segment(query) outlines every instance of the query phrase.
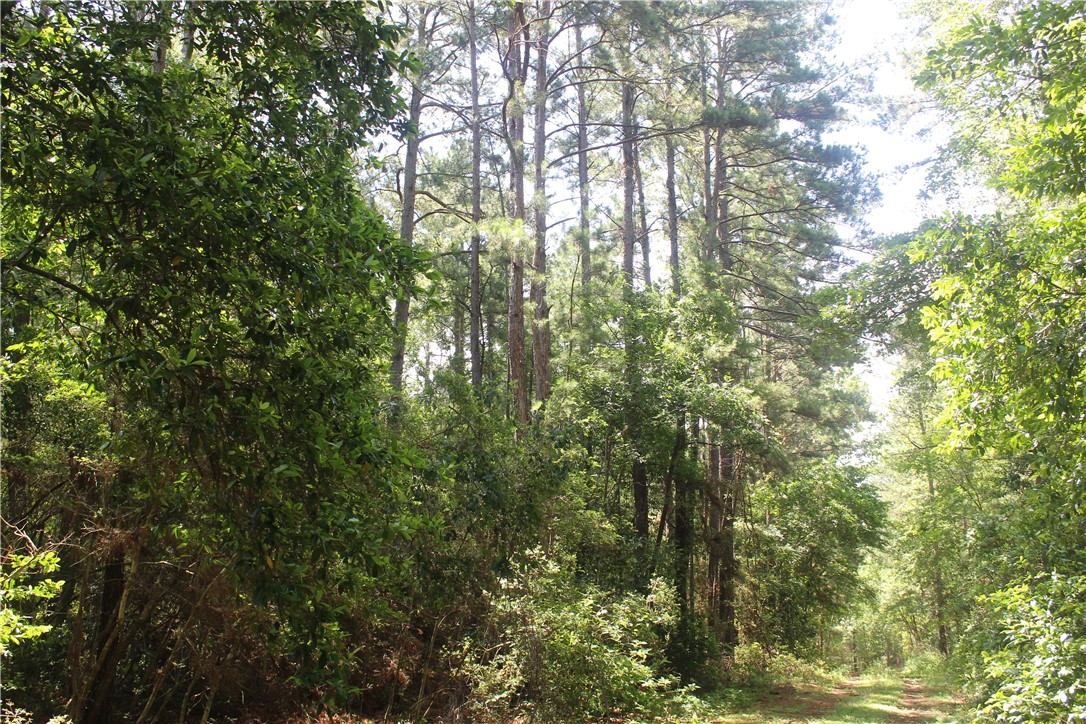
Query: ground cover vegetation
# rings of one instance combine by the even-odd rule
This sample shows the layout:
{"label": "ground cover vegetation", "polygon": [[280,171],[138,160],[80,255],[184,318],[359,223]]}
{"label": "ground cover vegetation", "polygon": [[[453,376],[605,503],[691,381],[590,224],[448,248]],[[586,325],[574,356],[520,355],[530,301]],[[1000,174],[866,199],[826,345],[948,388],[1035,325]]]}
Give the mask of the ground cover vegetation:
{"label": "ground cover vegetation", "polygon": [[[633,720],[701,716],[756,687],[819,675],[813,665],[934,667],[963,674],[980,720],[1049,721],[1084,716],[1086,588],[1082,512],[1084,341],[1082,4],[1047,2],[940,9],[918,80],[956,130],[936,183],[961,183],[957,167],[991,179],[1002,213],[928,221],[908,237],[881,241],[875,262],[852,270],[837,228],[858,219],[874,192],[857,150],[824,141],[865,93],[862,79],[825,61],[834,21],[822,3],[457,2],[239,3],[18,0],[3,7],[3,603],[0,636],[6,716],[79,722],[286,719],[325,715],[455,721]],[[875,455],[858,456],[853,432],[871,416],[853,369],[873,335],[902,355],[897,409]]]}

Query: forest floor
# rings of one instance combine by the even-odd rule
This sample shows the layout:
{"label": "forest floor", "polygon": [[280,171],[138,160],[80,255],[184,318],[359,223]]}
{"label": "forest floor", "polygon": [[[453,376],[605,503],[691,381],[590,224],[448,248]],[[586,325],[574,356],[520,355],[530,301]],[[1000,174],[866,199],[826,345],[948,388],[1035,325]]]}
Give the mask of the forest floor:
{"label": "forest floor", "polygon": [[952,721],[955,713],[960,711],[962,703],[953,693],[931,687],[916,679],[886,678],[854,678],[827,685],[809,684],[776,687],[763,693],[737,711],[721,714],[709,720],[714,724],[751,724],[757,722],[780,724],[850,724],[887,722],[893,724]]}

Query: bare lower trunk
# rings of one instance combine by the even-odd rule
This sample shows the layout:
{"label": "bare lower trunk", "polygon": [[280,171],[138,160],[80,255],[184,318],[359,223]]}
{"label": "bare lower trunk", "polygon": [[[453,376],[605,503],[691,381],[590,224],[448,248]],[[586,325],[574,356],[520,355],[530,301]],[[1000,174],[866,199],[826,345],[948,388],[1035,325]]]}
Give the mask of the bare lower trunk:
{"label": "bare lower trunk", "polygon": [[[671,538],[676,552],[674,574],[674,581],[681,611],[686,614],[692,610],[692,603],[689,583],[693,557],[693,490],[685,460],[681,460],[674,475],[674,524]],[[676,447],[682,450],[682,456],[686,456],[687,441],[686,416],[681,414],[676,420]]]}
{"label": "bare lower trunk", "polygon": [[738,643],[738,631],[736,621],[736,591],[739,569],[735,551],[736,526],[739,500],[738,474],[735,456],[732,452],[722,451],[720,458],[721,468],[720,472],[722,515],[721,519],[719,573],[720,596],[717,616],[720,640],[726,651],[731,651]]}
{"label": "bare lower trunk", "polygon": [[[949,655],[949,646],[945,616],[945,593],[941,570],[941,558],[938,544],[934,545],[932,552],[933,565],[934,571],[933,584],[935,604],[935,616],[937,628],[937,644],[939,653],[944,656]],[[924,463],[927,482],[929,501],[934,502],[936,495],[935,478],[930,459],[925,457]],[[923,409],[918,409],[918,418],[922,439],[926,439],[927,434],[925,417]]]}
{"label": "bare lower trunk", "polygon": [[707,479],[708,567],[708,608],[712,627],[725,651],[731,651],[738,642],[738,632],[736,624],[736,586],[738,575],[738,563],[735,553],[735,529],[738,501],[737,474],[734,454],[727,450],[722,450],[719,445],[711,444]]}
{"label": "bare lower trunk", "polygon": [[950,654],[947,627],[945,621],[945,594],[941,571],[936,567],[934,579],[934,589],[936,607],[937,633],[938,638],[937,642],[939,653],[945,657]]}
{"label": "bare lower trunk", "polygon": [[99,620],[88,677],[82,684],[81,701],[72,719],[78,724],[107,724],[113,721],[114,692],[117,668],[120,661],[120,648],[119,643],[122,609],[125,586],[125,557],[122,549],[110,554],[102,570],[102,590],[99,608]]}
{"label": "bare lower trunk", "polygon": [[707,607],[711,625],[717,630],[721,596],[720,586],[721,552],[720,532],[722,527],[723,507],[721,496],[719,475],[720,467],[720,448],[710,435],[705,494],[704,511],[707,559],[706,575],[707,579]]}
{"label": "bare lower trunk", "polygon": [[547,224],[545,159],[547,104],[547,65],[549,24],[547,20],[551,12],[550,0],[542,0],[538,11],[543,20],[537,47],[534,147],[533,145],[535,194],[534,211],[535,247],[531,293],[535,316],[532,332],[533,377],[536,402],[545,403],[550,396],[551,390],[550,367],[550,331],[549,308],[547,301],[547,279],[546,224]]}
{"label": "bare lower trunk", "polygon": [[[91,653],[86,666],[81,669],[74,688],[77,693],[68,706],[75,724],[105,724],[116,720],[113,712],[116,683],[120,664],[138,632],[142,631],[155,611],[163,593],[144,604],[141,613],[134,618],[128,615],[131,604],[133,584],[139,567],[144,531],[137,544],[131,549],[127,564],[125,550],[119,547],[109,552],[102,570],[102,591],[99,606],[99,623]],[[83,598],[81,606],[87,602]]]}

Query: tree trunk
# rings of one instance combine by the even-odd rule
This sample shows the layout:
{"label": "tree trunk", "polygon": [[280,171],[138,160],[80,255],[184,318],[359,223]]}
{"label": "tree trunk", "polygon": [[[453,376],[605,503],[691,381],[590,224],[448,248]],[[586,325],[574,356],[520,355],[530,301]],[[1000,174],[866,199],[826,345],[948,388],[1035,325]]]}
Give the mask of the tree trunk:
{"label": "tree trunk", "polygon": [[[419,133],[423,95],[420,78],[415,78],[412,83],[408,120],[410,125],[410,131],[406,141],[400,231],[401,239],[406,246],[412,246],[415,226],[415,215]],[[394,395],[399,397],[402,392],[407,332],[409,319],[410,295],[405,289],[395,303],[395,333],[390,374],[390,379]],[[422,9],[417,28],[419,47],[423,46],[426,41],[427,31],[428,9]]]}
{"label": "tree trunk", "polygon": [[[589,212],[590,208],[588,149],[588,110],[586,96],[586,79],[579,77],[576,85],[577,97],[577,123],[578,151],[577,157],[578,169],[579,218],[580,265],[581,269],[580,287],[581,291],[581,321],[585,322],[592,272],[591,236]],[[584,44],[580,25],[576,25],[575,34],[578,57],[584,56]],[[583,352],[587,353],[590,346],[590,335],[583,331],[581,335]]]}
{"label": "tree trunk", "polygon": [[455,373],[462,376],[465,371],[464,340],[465,336],[465,309],[461,299],[455,298],[453,304],[453,354],[451,362],[451,367]]}
{"label": "tree trunk", "polygon": [[488,309],[484,317],[484,333],[482,341],[482,359],[483,377],[489,376],[492,379],[496,377],[498,373],[494,368],[493,355],[493,342],[495,334],[496,317],[493,309]]}
{"label": "tree trunk", "polygon": [[[524,119],[523,92],[527,71],[527,62],[519,54],[528,52],[528,31],[525,19],[523,2],[517,2],[511,15],[509,49],[505,62],[505,72],[509,85],[509,93],[505,105],[507,128],[507,140],[510,152],[511,184],[513,195],[513,218],[522,229],[526,218],[524,178]],[[524,296],[524,253],[519,240],[514,245],[510,266],[510,282],[508,312],[508,379],[513,399],[516,420],[521,427],[528,423],[530,412],[525,343]]]}
{"label": "tree trunk", "polygon": [[[935,614],[937,629],[937,644],[939,653],[944,656],[949,655],[949,646],[945,616],[945,593],[941,570],[941,557],[939,547],[937,543],[932,548],[932,564],[934,569],[933,584],[933,591],[935,602]],[[925,455],[924,464],[928,490],[929,501],[934,503],[936,493],[934,473],[932,469],[930,457]],[[918,409],[918,418],[922,441],[927,440],[926,425],[923,409]]]}
{"label": "tree trunk", "polygon": [[481,117],[479,98],[478,54],[476,30],[475,3],[469,2],[468,7],[467,30],[469,45],[471,100],[472,108],[472,121],[471,125],[472,141],[472,226],[470,261],[470,346],[472,387],[477,392],[481,389],[483,366],[482,339],[481,235],[479,226],[482,218],[481,195],[482,188],[481,171],[482,144]]}
{"label": "tree trunk", "polygon": [[113,697],[117,666],[119,661],[117,641],[119,633],[121,607],[125,585],[124,568],[124,550],[120,549],[111,554],[103,568],[102,577],[102,590],[99,608],[99,621],[91,663],[90,680],[84,683],[81,709],[74,720],[80,724],[107,724],[113,720]]}
{"label": "tree trunk", "polygon": [[675,299],[680,298],[682,292],[679,251],[679,228],[675,175],[675,151],[674,140],[669,136],[665,139],[666,147],[666,187],[668,212],[668,228],[670,247],[670,262],[669,267],[671,275],[672,293]]}
{"label": "tree trunk", "polygon": [[172,20],[173,0],[165,0],[159,4],[159,34],[156,45],[154,60],[152,64],[152,73],[159,74],[164,73],[167,63],[168,53],[172,40]]}
{"label": "tree trunk", "polygon": [[536,400],[544,404],[550,396],[551,390],[550,367],[550,334],[549,307],[547,303],[547,265],[546,236],[547,212],[545,155],[548,83],[547,70],[550,0],[541,0],[539,11],[542,22],[537,47],[534,144],[533,148],[534,164],[534,204],[535,247],[531,295],[534,305],[535,318],[532,331],[533,376]]}
{"label": "tree trunk", "polygon": [[738,485],[737,464],[735,453],[722,451],[720,457],[721,470],[719,475],[722,508],[720,538],[719,580],[720,595],[718,606],[718,627],[720,640],[725,650],[731,652],[738,643],[738,631],[736,623],[736,585],[739,571],[735,551],[735,532],[740,494]]}
{"label": "tree trunk", "polygon": [[[715,144],[714,194],[717,207],[714,215],[717,227],[714,233],[716,247],[715,252],[720,269],[727,271],[731,269],[732,265],[729,242],[729,207],[727,193],[727,156],[723,149],[724,133],[722,129],[716,133]],[[719,61],[716,80],[717,92],[717,106],[724,109],[727,99],[727,87],[724,68],[725,60],[722,36],[718,30],[717,43],[717,50]]]}
{"label": "tree trunk", "polygon": [[81,673],[82,681],[78,682],[77,693],[69,704],[73,720],[77,724],[107,724],[115,720],[113,713],[114,697],[118,668],[136,633],[144,627],[155,610],[159,598],[149,601],[140,615],[125,626],[131,596],[132,582],[135,578],[140,560],[140,552],[146,533],[145,529],[131,553],[126,577],[126,552],[123,546],[115,544],[107,554],[102,570],[101,595],[98,608],[99,622],[87,667]]}
{"label": "tree trunk", "polygon": [[184,22],[181,51],[182,61],[186,65],[190,63],[192,58],[195,42],[195,22],[192,13],[192,4],[193,0],[187,0],[185,7]]}
{"label": "tree trunk", "polygon": [[[672,542],[676,552],[674,578],[681,613],[686,617],[693,610],[689,583],[693,559],[693,507],[692,484],[685,461],[677,469],[674,478],[674,522]],[[670,250],[669,267],[673,300],[679,300],[682,292],[679,252],[679,225],[675,175],[675,147],[673,138],[669,136],[665,138],[666,156],[666,180],[668,231]],[[688,445],[686,415],[681,414],[676,417],[675,434],[677,447],[681,447],[685,456]]]}
{"label": "tree trunk", "polygon": [[639,541],[647,542],[649,537],[649,513],[647,465],[635,450],[635,455],[631,468],[631,473],[634,502],[634,519],[635,535]]}
{"label": "tree trunk", "polygon": [[[622,86],[622,121],[623,125],[622,148],[624,181],[623,186],[623,225],[622,229],[623,247],[623,297],[626,304],[632,304],[634,288],[634,247],[636,242],[635,191],[635,136],[634,117],[635,89],[631,83],[625,82]],[[626,340],[628,353],[633,342],[631,326],[627,320],[626,329]]]}
{"label": "tree trunk", "polygon": [[622,148],[624,175],[623,258],[623,296],[625,305],[624,334],[626,376],[631,404],[627,414],[627,435],[633,454],[631,472],[634,509],[633,523],[636,537],[643,545],[648,542],[649,531],[647,467],[640,454],[640,418],[632,401],[638,399],[641,375],[639,367],[639,345],[633,323],[634,313],[634,248],[636,241],[636,213],[634,201],[635,196],[636,130],[634,121],[635,89],[632,83],[624,82],[622,86],[622,119],[623,125]]}
{"label": "tree trunk", "polygon": [[709,435],[709,449],[705,493],[704,513],[707,561],[706,575],[707,579],[707,610],[712,628],[718,630],[721,593],[720,588],[721,534],[723,514],[723,504],[721,499],[720,470],[720,449],[713,435]]}
{"label": "tree trunk", "polygon": [[945,593],[941,571],[937,566],[933,580],[936,607],[937,627],[937,643],[939,653],[944,656],[948,656],[950,652],[949,647],[947,628],[945,620]]}
{"label": "tree trunk", "polygon": [[646,291],[651,288],[651,276],[650,245],[643,177],[641,166],[640,148],[635,145],[635,179],[637,190],[639,217],[639,243],[642,251],[643,275],[643,280]]}
{"label": "tree trunk", "polygon": [[736,622],[736,584],[738,573],[738,564],[735,554],[735,527],[738,498],[736,484],[736,469],[734,455],[721,449],[719,445],[710,442],[710,450],[707,486],[708,609],[712,628],[725,651],[731,651],[738,642]]}
{"label": "tree trunk", "polygon": [[[703,186],[705,225],[705,234],[702,253],[706,264],[710,264],[714,258],[717,241],[717,207],[713,184],[713,149],[715,145],[713,138],[713,131],[707,127],[703,132],[703,171],[704,175]],[[714,276],[709,274],[710,284],[714,282]]]}
{"label": "tree trunk", "polygon": [[688,444],[685,415],[679,415],[676,420],[676,447],[683,449],[683,458],[677,467],[674,477],[674,522],[671,539],[676,552],[674,572],[674,582],[679,599],[680,611],[686,616],[692,609],[689,581],[693,558],[693,501],[691,481],[688,474],[689,467],[685,460]]}
{"label": "tree trunk", "polygon": [[[707,126],[703,128],[702,140],[703,148],[702,168],[703,174],[703,197],[705,221],[705,228],[702,252],[703,259],[706,264],[710,264],[714,257],[716,243],[717,223],[716,215],[717,211],[713,186],[713,130]],[[702,77],[700,85],[702,105],[707,108],[709,101],[708,87],[709,79],[709,67],[704,46],[701,47],[701,55]],[[708,278],[710,286],[714,284],[715,278],[710,274]]]}
{"label": "tree trunk", "polygon": [[727,186],[727,165],[726,156],[723,151],[721,140],[723,133],[718,133],[716,154],[715,185],[717,204],[717,230],[715,235],[717,247],[717,261],[722,271],[730,271],[732,267],[729,224],[729,203],[725,190]]}

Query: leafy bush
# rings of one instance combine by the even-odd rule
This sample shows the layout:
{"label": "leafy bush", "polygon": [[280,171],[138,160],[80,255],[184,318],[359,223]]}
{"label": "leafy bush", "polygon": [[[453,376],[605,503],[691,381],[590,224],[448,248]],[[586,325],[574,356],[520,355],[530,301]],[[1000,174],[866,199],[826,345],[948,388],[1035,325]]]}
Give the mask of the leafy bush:
{"label": "leafy bush", "polygon": [[59,558],[55,550],[34,550],[25,554],[5,551],[2,556],[2,567],[0,571],[0,656],[7,655],[12,647],[47,633],[52,627],[38,622],[41,604],[55,597],[60,592],[61,582],[44,576],[56,572],[59,567]]}
{"label": "leafy bush", "polygon": [[773,682],[824,682],[828,680],[828,675],[818,662],[805,659],[788,652],[779,652],[771,657],[766,671]]}
{"label": "leafy bush", "polygon": [[674,591],[659,579],[653,579],[647,594],[611,594],[590,586],[580,586],[572,579],[572,558],[546,557],[536,550],[501,585],[500,591],[490,599],[492,607],[479,641],[466,641],[459,673],[468,679],[471,691],[465,710],[471,720],[503,721],[518,715],[545,721],[579,720],[613,713],[660,712],[679,699],[683,691],[673,677],[661,674],[668,632],[674,623],[676,611]]}
{"label": "leafy bush", "polygon": [[930,686],[949,689],[958,685],[958,667],[955,659],[945,657],[936,651],[928,649],[920,651],[912,655],[905,663],[903,670],[904,675],[910,678],[920,679]]}
{"label": "leafy bush", "polygon": [[[10,708],[6,702],[0,705],[0,720],[7,724],[34,724],[35,721],[40,721],[40,718],[36,719],[34,714],[21,708]],[[47,724],[71,724],[71,720],[66,716],[58,716],[48,720]]]}
{"label": "leafy bush", "polygon": [[684,616],[681,611],[677,622],[668,640],[667,658],[673,670],[685,681],[694,682],[701,688],[712,689],[721,683],[714,664],[718,660],[718,646],[713,633],[705,621],[689,610]]}
{"label": "leafy bush", "polygon": [[996,650],[984,654],[986,676],[993,687],[987,699],[976,711],[976,721],[1021,722],[1046,721],[1086,721],[1086,631],[1086,576],[1053,575],[1034,579],[981,598],[981,603],[989,606],[999,615],[1001,623],[1001,639]]}
{"label": "leafy bush", "polygon": [[719,666],[720,678],[730,686],[747,687],[766,687],[778,684],[825,680],[825,675],[817,664],[803,659],[789,652],[771,652],[758,642],[750,642],[737,646],[730,657],[723,657]]}
{"label": "leafy bush", "polygon": [[728,673],[730,683],[742,686],[762,684],[767,683],[770,660],[770,653],[758,642],[754,642],[737,646],[733,652]]}

